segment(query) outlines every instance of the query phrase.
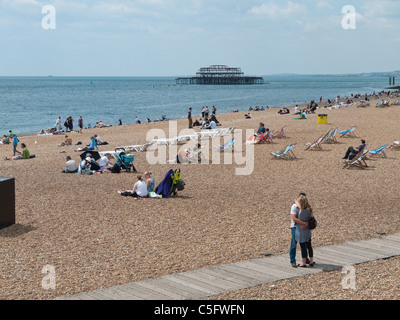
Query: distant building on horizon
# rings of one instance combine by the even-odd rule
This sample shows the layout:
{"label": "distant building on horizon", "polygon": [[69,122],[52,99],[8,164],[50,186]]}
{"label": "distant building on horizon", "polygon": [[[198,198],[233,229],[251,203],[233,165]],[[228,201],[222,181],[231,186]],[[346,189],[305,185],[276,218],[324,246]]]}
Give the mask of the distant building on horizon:
{"label": "distant building on horizon", "polygon": [[241,69],[242,68],[232,68],[225,65],[210,65],[212,66],[202,68],[197,72],[195,77],[182,77],[176,79],[176,84],[185,85],[249,85],[264,84],[264,79],[261,77],[249,76],[245,76]]}

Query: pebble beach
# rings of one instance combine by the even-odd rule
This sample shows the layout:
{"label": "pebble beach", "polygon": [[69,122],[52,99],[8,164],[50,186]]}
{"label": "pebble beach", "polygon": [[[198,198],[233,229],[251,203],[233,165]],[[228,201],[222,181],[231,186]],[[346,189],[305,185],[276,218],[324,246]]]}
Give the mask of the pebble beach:
{"label": "pebble beach", "polygon": [[[277,115],[278,109],[251,112],[253,119],[245,119],[246,112],[216,114],[223,128],[235,126],[237,131],[256,130],[262,121],[269,130],[278,130],[285,125],[286,139],[274,139],[273,144],[254,145],[254,169],[250,175],[236,175],[236,169],[244,166],[236,163],[224,164],[224,153],[217,155],[221,163],[177,164],[148,164],[147,152],[136,152],[134,164],[140,174],[150,170],[157,186],[170,169],[180,169],[186,185],[177,197],[158,199],[135,199],[118,195],[117,189],[131,189],[136,180],[136,174],[128,172],[89,175],[62,174],[67,154],[78,163],[80,153],[74,151],[75,143],[80,141],[85,145],[90,143],[90,136],[97,134],[110,145],[99,146],[99,151],[113,150],[120,146],[145,144],[150,129],[161,129],[169,136],[171,121],[96,128],[68,134],[73,140],[73,146],[57,147],[64,139],[64,135],[27,135],[18,137],[36,157],[28,160],[4,161],[5,156],[12,156],[12,145],[0,145],[0,176],[16,178],[16,224],[0,231],[0,299],[49,299],[216,265],[261,257],[263,253],[277,255],[288,253],[290,244],[290,208],[299,191],[307,194],[318,222],[318,227],[313,232],[313,246],[317,247],[357,240],[364,240],[400,232],[400,216],[398,212],[400,151],[386,150],[387,158],[366,160],[369,166],[366,170],[343,169],[342,157],[349,146],[358,147],[361,138],[367,141],[369,150],[400,139],[398,120],[400,116],[400,105],[376,109],[377,98],[366,108],[351,107],[334,109],[318,109],[315,114],[308,114],[306,120],[294,120],[293,106],[289,115]],[[273,288],[253,288],[212,299],[398,299],[400,271],[397,258],[364,264],[362,270],[363,277],[372,283],[373,291],[364,282],[351,294],[335,289],[341,273],[326,273],[282,281]],[[355,125],[356,138],[338,138],[338,144],[323,144],[323,151],[306,151],[306,143],[313,142],[321,135],[336,127],[340,130],[349,129]],[[55,267],[56,289],[47,290],[42,287],[43,269],[47,264]],[[290,161],[272,159],[271,152],[282,150],[290,143],[297,143],[293,151],[298,159]],[[180,119],[176,121],[178,134],[187,128],[187,119]],[[318,113],[327,114],[329,124],[318,124]],[[247,137],[244,133],[239,143],[245,154]],[[215,145],[206,142],[202,145],[214,153]],[[382,270],[382,278],[376,278],[376,269]],[[311,277],[313,290],[301,290],[305,286],[311,286]],[[386,99],[393,102],[399,98]],[[174,153],[167,158],[174,159]],[[390,295],[388,288],[394,289]]]}

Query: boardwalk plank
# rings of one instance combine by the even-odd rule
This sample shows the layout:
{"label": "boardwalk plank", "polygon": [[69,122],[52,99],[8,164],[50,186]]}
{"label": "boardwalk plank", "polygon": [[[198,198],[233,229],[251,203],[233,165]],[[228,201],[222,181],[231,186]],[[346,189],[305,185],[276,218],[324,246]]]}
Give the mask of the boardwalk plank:
{"label": "boardwalk plank", "polygon": [[229,281],[235,284],[235,286],[240,287],[244,287],[247,285],[248,281],[243,279],[240,279],[227,272],[220,269],[212,268],[208,269],[202,269],[201,272],[215,278],[224,280],[225,281]]}
{"label": "boardwalk plank", "polygon": [[192,290],[196,290],[200,293],[198,294],[204,294],[208,295],[213,293],[213,291],[207,288],[203,287],[201,287],[190,282],[186,281],[183,279],[178,275],[174,275],[166,277],[168,280],[174,282]]}
{"label": "boardwalk plank", "polygon": [[372,246],[371,244],[366,244],[350,242],[348,243],[347,242],[345,246],[346,246],[360,250],[369,251],[374,253],[377,258],[377,259],[381,259],[383,257],[387,256],[387,254],[392,252],[392,250],[391,249],[387,250],[383,250],[385,249],[381,247]]}
{"label": "boardwalk plank", "polygon": [[[400,232],[383,238],[349,242],[343,244],[317,248],[314,249],[314,256],[317,263],[314,268],[292,268],[289,262],[288,254],[255,259],[212,267],[138,282],[134,282],[109,288],[105,288],[69,296],[58,297],[57,300],[133,300],[137,299],[166,300],[198,299],[225,292],[234,291],[283,279],[301,276],[321,271],[328,267],[335,267],[333,269],[379,259],[400,255]],[[301,260],[300,253],[295,258]]]}
{"label": "boardwalk plank", "polygon": [[113,297],[113,300],[143,300],[143,298],[141,298],[132,294],[128,294],[127,292],[123,291],[120,290],[115,287],[111,287],[109,288],[104,288],[97,290],[97,292],[107,294],[112,297]]}
{"label": "boardwalk plank", "polygon": [[126,292],[133,295],[141,297],[146,300],[162,300],[166,299],[166,296],[162,295],[150,290],[138,285],[138,283],[129,283],[129,284],[118,286],[118,289]]}
{"label": "boardwalk plank", "polygon": [[203,295],[205,294],[201,292],[181,285],[177,283],[172,282],[164,278],[160,278],[158,279],[157,280],[157,285],[167,290],[183,296],[187,299],[196,299],[203,294]]}
{"label": "boardwalk plank", "polygon": [[220,279],[218,279],[215,277],[210,276],[200,272],[199,270],[188,273],[185,273],[184,275],[191,278],[206,282],[207,283],[215,285],[223,290],[227,290],[231,288],[236,284],[232,282]]}
{"label": "boardwalk plank", "polygon": [[368,255],[368,257],[364,255],[360,255],[360,254],[355,252],[351,252],[343,246],[339,246],[335,247],[327,248],[324,250],[328,251],[354,259],[354,262],[357,263],[369,261],[371,260],[370,255]]}
{"label": "boardwalk plank", "polygon": [[368,249],[378,250],[378,251],[383,253],[386,255],[391,255],[395,253],[396,251],[397,250],[387,247],[382,246],[384,245],[380,245],[370,242],[373,240],[368,240],[370,241],[364,241],[357,243],[352,243],[352,245],[355,245],[367,248]]}
{"label": "boardwalk plank", "polygon": [[265,281],[269,282],[270,281],[275,281],[280,278],[273,275],[257,272],[247,268],[241,265],[239,265],[235,263],[235,264],[225,266],[224,268],[231,271],[232,272],[245,275],[247,277],[254,279],[256,284],[262,283]]}

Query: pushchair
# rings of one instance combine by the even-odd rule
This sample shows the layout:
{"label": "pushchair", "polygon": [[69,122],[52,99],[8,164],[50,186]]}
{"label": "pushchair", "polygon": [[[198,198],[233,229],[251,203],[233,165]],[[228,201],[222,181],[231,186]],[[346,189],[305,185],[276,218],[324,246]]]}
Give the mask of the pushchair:
{"label": "pushchair", "polygon": [[116,155],[116,162],[120,167],[122,169],[126,170],[126,172],[130,172],[132,168],[133,170],[133,172],[138,172],[133,164],[134,158],[134,154],[128,154],[125,152],[125,148],[117,148],[115,149]]}

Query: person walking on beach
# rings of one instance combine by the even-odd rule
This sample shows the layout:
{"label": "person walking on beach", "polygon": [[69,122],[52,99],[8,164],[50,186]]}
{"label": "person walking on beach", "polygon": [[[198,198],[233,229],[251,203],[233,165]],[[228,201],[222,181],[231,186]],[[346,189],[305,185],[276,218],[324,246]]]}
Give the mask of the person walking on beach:
{"label": "person walking on beach", "polygon": [[73,129],[73,121],[74,121],[72,117],[72,116],[67,117],[69,118],[69,123],[67,124],[69,124],[68,128],[72,133]]}
{"label": "person walking on beach", "polygon": [[[297,268],[296,259],[296,252],[297,242],[295,237],[296,229],[296,225],[302,225],[306,226],[308,224],[305,222],[301,221],[298,217],[300,212],[300,208],[297,203],[297,200],[301,197],[306,197],[306,194],[302,192],[302,193],[299,194],[298,198],[294,199],[294,203],[291,207],[290,213],[291,217],[291,241],[289,254],[290,260],[292,267]],[[309,263],[309,260],[307,260],[306,263]]]}
{"label": "person walking on beach", "polygon": [[216,113],[216,109],[214,105],[212,108],[212,114],[215,115]]}
{"label": "person walking on beach", "polygon": [[192,113],[192,109],[190,106],[189,110],[188,115],[189,129],[193,128]]}
{"label": "person walking on beach", "polygon": [[205,110],[204,105],[201,110],[202,118],[204,118],[205,112]]}
{"label": "person walking on beach", "polygon": [[[312,209],[309,204],[306,196],[302,195],[295,201],[298,208],[299,206],[300,211],[298,216],[299,220],[307,224],[297,224],[295,232],[295,240],[300,243],[302,259],[302,264],[299,264],[298,267],[307,267],[307,263],[311,268],[315,264],[313,260],[313,249],[311,244],[311,240],[312,234],[307,222],[311,219],[312,215]],[[307,262],[307,256],[309,256],[309,262]]]}
{"label": "person walking on beach", "polygon": [[62,131],[61,121],[61,117],[60,115],[56,121],[56,125],[55,126],[57,131]]}
{"label": "person walking on beach", "polygon": [[82,133],[83,127],[83,120],[81,115],[78,120],[79,133]]}

